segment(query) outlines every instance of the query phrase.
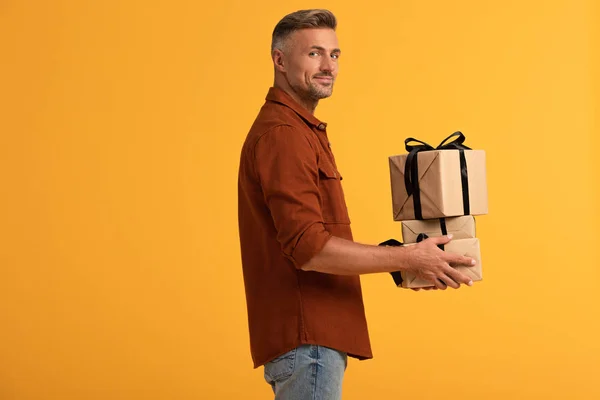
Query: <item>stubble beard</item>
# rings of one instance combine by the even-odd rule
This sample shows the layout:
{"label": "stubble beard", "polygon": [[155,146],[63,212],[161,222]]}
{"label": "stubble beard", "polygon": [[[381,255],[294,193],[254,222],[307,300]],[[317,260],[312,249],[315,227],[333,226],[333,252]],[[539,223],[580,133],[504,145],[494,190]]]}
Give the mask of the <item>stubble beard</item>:
{"label": "stubble beard", "polygon": [[307,96],[312,100],[316,100],[316,101],[332,96],[334,82],[333,79],[329,86],[322,86],[311,82],[308,87],[308,91]]}

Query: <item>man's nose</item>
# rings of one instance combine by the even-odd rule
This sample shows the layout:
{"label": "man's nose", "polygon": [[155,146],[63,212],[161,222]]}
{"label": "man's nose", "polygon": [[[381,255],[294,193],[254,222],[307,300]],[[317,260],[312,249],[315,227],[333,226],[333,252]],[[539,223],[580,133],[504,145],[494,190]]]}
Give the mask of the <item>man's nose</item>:
{"label": "man's nose", "polygon": [[322,62],[321,65],[321,71],[324,72],[334,72],[334,71],[336,67],[335,61],[330,57],[324,57]]}

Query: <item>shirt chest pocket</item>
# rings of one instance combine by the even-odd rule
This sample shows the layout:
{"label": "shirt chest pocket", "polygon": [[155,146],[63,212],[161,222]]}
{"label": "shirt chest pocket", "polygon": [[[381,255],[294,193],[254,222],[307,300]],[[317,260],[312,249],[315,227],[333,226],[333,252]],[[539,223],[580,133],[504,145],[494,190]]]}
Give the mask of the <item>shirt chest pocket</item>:
{"label": "shirt chest pocket", "polygon": [[341,183],[341,176],[332,163],[327,160],[320,160],[318,165],[319,175],[319,188],[321,203],[321,209],[324,223],[331,223],[350,224],[349,216]]}

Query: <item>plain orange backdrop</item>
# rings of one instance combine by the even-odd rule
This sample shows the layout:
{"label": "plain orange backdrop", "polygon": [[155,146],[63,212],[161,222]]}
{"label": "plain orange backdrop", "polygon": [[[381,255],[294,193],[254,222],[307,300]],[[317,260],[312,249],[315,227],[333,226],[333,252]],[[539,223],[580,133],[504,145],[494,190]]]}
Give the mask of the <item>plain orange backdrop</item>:
{"label": "plain orange backdrop", "polygon": [[599,205],[600,8],[595,0],[513,1],[284,1],[24,1],[4,0],[0,6],[0,400],[75,399],[267,399],[272,396],[259,368],[253,371],[249,352],[244,292],[237,236],[237,171],[240,146],[273,80],[269,50],[271,29],[284,14],[303,8],[326,7],[339,17],[338,34],[343,53],[334,95],[320,104],[316,115],[327,123],[340,169],[357,242],[376,244],[391,237],[400,238],[400,226],[392,217],[387,156],[404,152],[402,139],[411,135],[435,144],[457,129],[465,132],[469,146],[487,151],[490,214],[477,218],[477,235],[481,239],[484,279],[470,288],[431,293],[396,289],[388,275],[366,275],[362,280],[375,359],[349,362],[343,399],[598,399],[600,370]]}

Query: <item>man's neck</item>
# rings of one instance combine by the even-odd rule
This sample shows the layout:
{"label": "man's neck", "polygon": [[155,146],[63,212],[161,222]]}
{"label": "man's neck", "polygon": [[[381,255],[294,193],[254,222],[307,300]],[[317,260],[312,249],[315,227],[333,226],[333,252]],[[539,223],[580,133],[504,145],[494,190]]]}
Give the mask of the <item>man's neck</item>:
{"label": "man's neck", "polygon": [[314,113],[318,104],[318,100],[307,99],[300,96],[287,84],[281,84],[276,81],[273,86],[285,92],[290,96],[300,105],[312,114],[314,115]]}

